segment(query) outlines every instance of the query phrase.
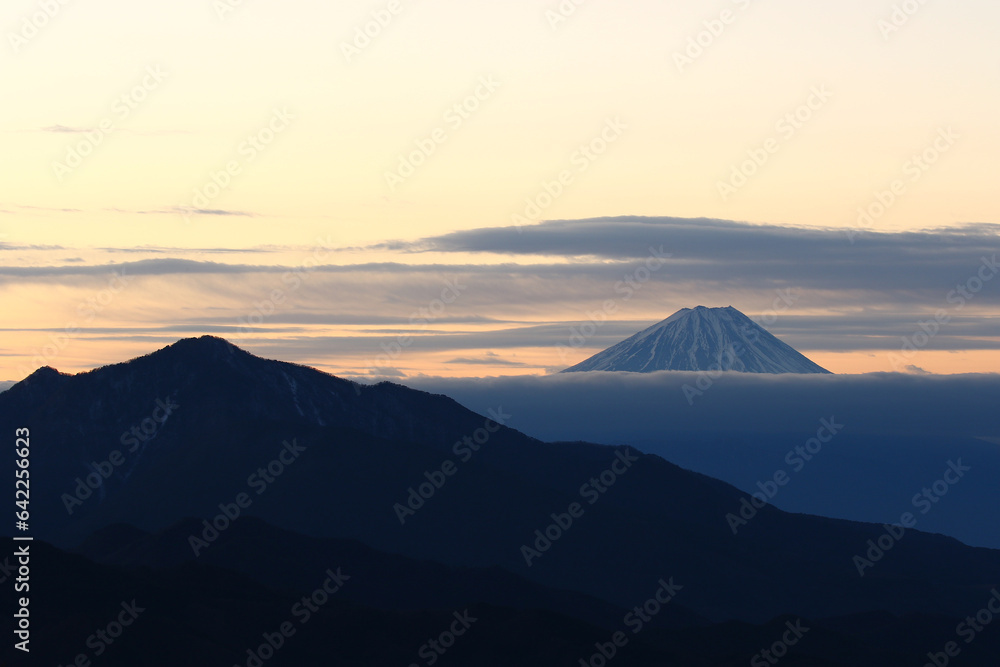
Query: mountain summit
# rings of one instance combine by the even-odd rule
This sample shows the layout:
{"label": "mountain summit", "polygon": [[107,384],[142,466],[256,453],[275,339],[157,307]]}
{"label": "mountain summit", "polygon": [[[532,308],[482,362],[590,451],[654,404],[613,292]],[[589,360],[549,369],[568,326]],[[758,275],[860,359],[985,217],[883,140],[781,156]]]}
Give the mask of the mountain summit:
{"label": "mountain summit", "polygon": [[562,372],[601,371],[653,372],[663,370],[690,371],[728,370],[742,372],[778,374],[787,373],[830,373],[777,338],[734,307],[714,308],[699,307],[682,309],[670,317]]}

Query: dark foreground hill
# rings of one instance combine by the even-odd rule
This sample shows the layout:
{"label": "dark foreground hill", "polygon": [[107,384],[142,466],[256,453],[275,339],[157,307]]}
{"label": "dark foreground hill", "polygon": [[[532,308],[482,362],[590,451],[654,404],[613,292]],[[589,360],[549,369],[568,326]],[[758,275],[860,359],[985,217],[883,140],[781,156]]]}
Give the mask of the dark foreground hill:
{"label": "dark foreground hill", "polygon": [[[0,665],[69,665],[81,659],[110,667],[147,667],[232,665],[286,667],[417,665],[505,667],[512,664],[542,667],[586,664],[602,650],[611,653],[614,630],[548,611],[475,604],[457,609],[394,610],[379,609],[349,601],[348,590],[360,581],[344,567],[336,573],[339,551],[329,552],[330,566],[301,572],[304,585],[279,589],[265,586],[253,577],[198,562],[156,569],[101,565],[37,541],[32,547],[35,571],[42,574],[33,590],[33,636],[31,657],[15,653],[7,642],[0,650]],[[620,626],[628,641],[615,649],[614,664],[642,667],[716,667],[744,665],[754,659],[768,664],[762,653],[787,636],[795,639],[794,627],[801,635],[781,663],[814,667],[904,667],[925,662],[924,646],[943,646],[954,638],[954,621],[943,617],[875,614],[818,620],[784,615],[761,624],[735,622],[680,628],[650,625],[633,634],[634,626]],[[1000,646],[998,627],[989,627],[962,649],[962,665],[993,665]],[[329,580],[328,569],[341,578],[340,589],[310,609],[305,603]],[[463,633],[449,638],[452,628]]]}

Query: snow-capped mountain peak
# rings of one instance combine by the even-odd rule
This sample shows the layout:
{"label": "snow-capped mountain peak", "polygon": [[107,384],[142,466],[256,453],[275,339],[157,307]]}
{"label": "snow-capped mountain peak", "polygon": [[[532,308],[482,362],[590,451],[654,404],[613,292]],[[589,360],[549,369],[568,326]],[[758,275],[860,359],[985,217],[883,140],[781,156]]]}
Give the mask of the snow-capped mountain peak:
{"label": "snow-capped mountain peak", "polygon": [[830,373],[777,338],[734,307],[714,308],[699,306],[693,309],[687,308],[580,363],[562,372],[603,371],[651,372],[663,370],[696,371],[726,370],[756,373]]}

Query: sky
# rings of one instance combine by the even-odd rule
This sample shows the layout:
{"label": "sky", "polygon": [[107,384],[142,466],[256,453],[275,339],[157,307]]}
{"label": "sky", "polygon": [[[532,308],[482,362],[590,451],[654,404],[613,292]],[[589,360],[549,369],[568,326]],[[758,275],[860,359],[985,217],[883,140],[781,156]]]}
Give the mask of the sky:
{"label": "sky", "polygon": [[781,0],[584,2],[467,0],[346,2],[234,0],[181,0],[157,6],[115,0],[9,0],[0,11],[0,85],[7,96],[0,118],[5,159],[0,164],[0,379],[17,380],[44,364],[72,373],[143,354],[190,335],[219,334],[256,353],[352,376],[545,374],[569,366],[684,307],[733,305],[826,368],[841,374],[897,370],[914,373],[1000,372],[1000,340],[995,255],[999,248],[995,158],[1000,152],[1000,43],[994,38],[1000,6],[988,0],[809,3]]}

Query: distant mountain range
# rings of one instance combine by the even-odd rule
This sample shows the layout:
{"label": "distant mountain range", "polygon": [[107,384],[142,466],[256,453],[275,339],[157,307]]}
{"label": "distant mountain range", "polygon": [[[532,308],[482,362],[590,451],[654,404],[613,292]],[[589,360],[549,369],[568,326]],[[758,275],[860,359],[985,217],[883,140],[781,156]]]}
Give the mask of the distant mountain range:
{"label": "distant mountain range", "polygon": [[658,323],[562,372],[607,371],[621,371],[645,373],[665,370],[682,371],[711,371],[718,370],[757,373],[830,373],[769,333],[761,326],[733,307],[713,308],[699,306],[693,309],[683,309]]}
{"label": "distant mountain range", "polygon": [[[510,417],[499,404],[488,416],[473,413],[448,398],[387,383],[364,387],[309,368],[256,357],[216,337],[183,340],[142,358],[72,376],[44,368],[0,395],[0,424],[31,430],[32,526],[39,556],[37,631],[46,638],[36,658],[64,664],[84,648],[98,621],[132,598],[150,611],[100,660],[103,665],[248,664],[247,649],[290,617],[290,610],[339,566],[351,578],[319,616],[266,665],[328,665],[332,654],[352,665],[431,664],[419,651],[465,610],[480,620],[438,665],[576,665],[607,646],[615,631],[628,633],[615,665],[743,665],[798,622],[812,632],[789,653],[788,664],[871,667],[918,664],[954,636],[956,623],[985,605],[1000,580],[1000,551],[971,548],[949,538],[909,530],[898,539],[884,526],[784,513],[769,506],[747,511],[746,493],[638,451],[580,443],[543,443],[502,425]],[[995,626],[965,652],[969,665],[985,664],[1000,646]],[[13,478],[12,456],[3,458],[0,473]],[[635,633],[636,608],[650,616]],[[858,557],[873,561],[859,577]],[[177,646],[198,651],[180,659]],[[666,606],[654,599],[672,589]],[[746,520],[734,534],[732,516]]]}

